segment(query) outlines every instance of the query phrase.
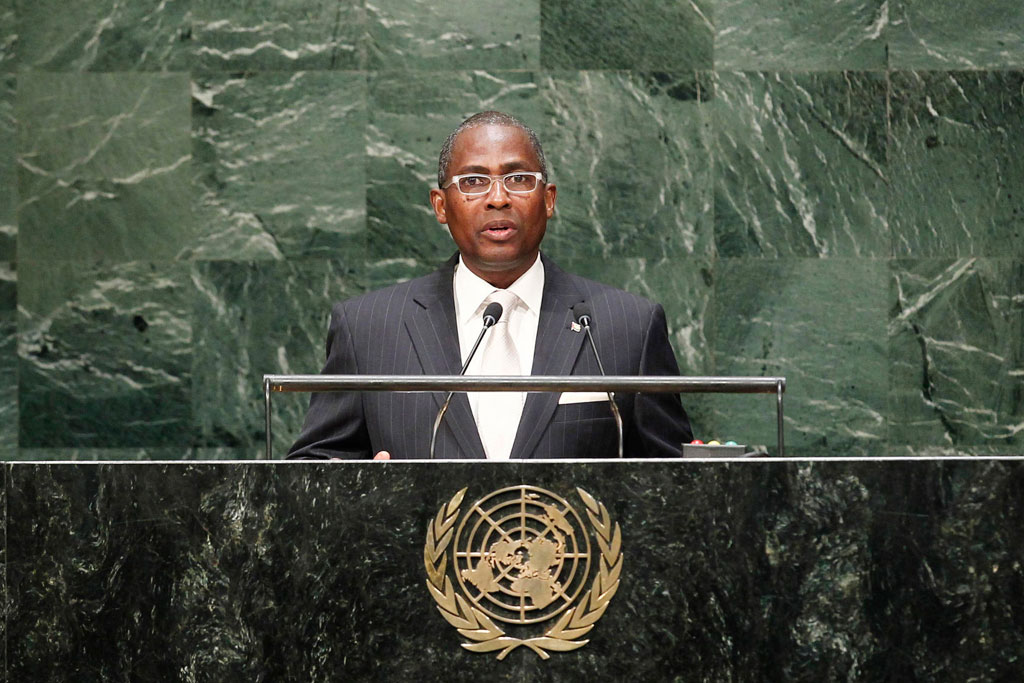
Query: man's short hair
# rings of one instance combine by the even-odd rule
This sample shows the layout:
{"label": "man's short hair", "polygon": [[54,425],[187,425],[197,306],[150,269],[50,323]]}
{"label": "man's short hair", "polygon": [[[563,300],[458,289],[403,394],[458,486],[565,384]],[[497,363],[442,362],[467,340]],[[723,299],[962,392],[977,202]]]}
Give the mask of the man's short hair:
{"label": "man's short hair", "polygon": [[533,130],[516,117],[502,112],[490,110],[474,114],[462,122],[446,139],[442,146],[439,159],[438,172],[438,188],[442,187],[447,179],[452,157],[452,150],[456,139],[464,131],[468,129],[486,125],[495,125],[515,127],[523,131],[527,136],[540,164],[543,182],[546,183],[548,178],[546,160],[541,143]]}

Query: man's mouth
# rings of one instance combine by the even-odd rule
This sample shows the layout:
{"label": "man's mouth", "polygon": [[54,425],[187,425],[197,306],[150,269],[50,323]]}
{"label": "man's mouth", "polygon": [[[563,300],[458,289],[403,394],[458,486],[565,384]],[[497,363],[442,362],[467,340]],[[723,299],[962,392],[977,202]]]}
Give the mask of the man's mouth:
{"label": "man's mouth", "polygon": [[495,221],[487,223],[483,227],[482,233],[487,236],[493,239],[503,239],[512,235],[516,230],[515,222],[502,220],[503,221]]}

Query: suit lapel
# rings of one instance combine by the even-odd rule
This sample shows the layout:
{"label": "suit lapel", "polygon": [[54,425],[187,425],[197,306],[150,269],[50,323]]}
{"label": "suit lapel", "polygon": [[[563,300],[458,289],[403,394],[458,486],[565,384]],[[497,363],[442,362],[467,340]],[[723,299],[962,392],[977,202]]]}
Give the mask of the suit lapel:
{"label": "suit lapel", "polygon": [[[457,331],[452,284],[456,256],[424,283],[421,290],[414,293],[413,298],[418,305],[405,323],[417,355],[426,375],[458,375],[461,369],[460,348]],[[465,393],[456,393],[452,398],[441,428],[449,427],[458,441],[461,457],[483,457],[483,447]],[[443,402],[444,392],[431,393],[438,410]]]}
{"label": "suit lapel", "polygon": [[[575,288],[564,272],[550,261],[542,256],[545,272],[545,282],[532,370],[532,375],[567,375],[571,373],[582,344],[584,335],[571,329],[574,318],[572,307],[584,300],[584,296]],[[559,392],[537,392],[528,394],[516,438],[511,453],[511,459],[530,457],[551,420],[558,403]]]}

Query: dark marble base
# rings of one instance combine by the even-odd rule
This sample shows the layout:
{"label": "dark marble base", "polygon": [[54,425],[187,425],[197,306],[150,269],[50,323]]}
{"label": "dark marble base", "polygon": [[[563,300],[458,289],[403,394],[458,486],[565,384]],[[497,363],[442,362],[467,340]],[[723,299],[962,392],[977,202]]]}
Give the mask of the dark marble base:
{"label": "dark marble base", "polygon": [[[1024,659],[1024,473],[1021,460],[980,458],[939,460],[779,461],[555,464],[531,463],[295,463],[9,464],[4,467],[7,680],[42,681],[615,680],[755,681],[768,680],[1013,680]],[[591,491],[622,526],[624,563],[620,589],[583,648],[543,660],[521,647],[503,660],[462,650],[458,633],[441,619],[424,583],[423,552],[426,527],[441,506],[464,485],[470,502],[497,488],[526,482],[572,497],[577,485]]]}

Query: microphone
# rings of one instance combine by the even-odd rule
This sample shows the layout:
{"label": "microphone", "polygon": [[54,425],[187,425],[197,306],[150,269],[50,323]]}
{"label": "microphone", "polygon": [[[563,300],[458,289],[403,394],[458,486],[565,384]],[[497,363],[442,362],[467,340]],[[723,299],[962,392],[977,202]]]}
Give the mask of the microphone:
{"label": "microphone", "polygon": [[[595,356],[601,375],[606,376],[605,371],[594,341],[591,331],[591,312],[589,306],[584,302],[573,307],[577,323],[582,326]],[[618,435],[618,454],[619,458],[623,458],[623,448],[624,444],[623,427],[622,419],[617,405],[615,402],[613,392],[607,392],[608,397],[612,413],[616,423]]]}
{"label": "microphone", "polygon": [[[483,326],[459,374],[464,375],[486,332],[490,328],[500,319],[504,309],[499,302],[492,302],[485,309],[482,316]],[[429,448],[429,459],[434,459],[437,434],[443,417],[447,410],[453,395],[455,391],[449,391],[434,423]]]}

